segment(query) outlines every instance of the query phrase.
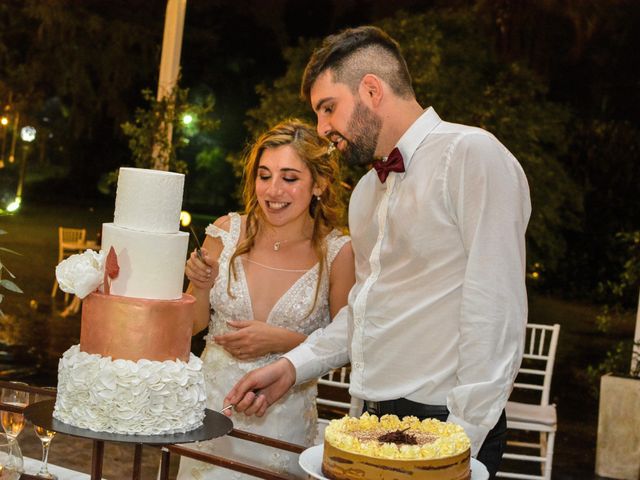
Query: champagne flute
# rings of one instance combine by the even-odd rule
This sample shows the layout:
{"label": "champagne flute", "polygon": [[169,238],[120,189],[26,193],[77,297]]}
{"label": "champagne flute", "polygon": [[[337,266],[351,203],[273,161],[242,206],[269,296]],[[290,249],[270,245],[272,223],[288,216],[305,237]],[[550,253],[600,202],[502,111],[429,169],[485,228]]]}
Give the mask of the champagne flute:
{"label": "champagne flute", "polygon": [[[49,448],[52,440],[56,433],[55,431],[50,431],[43,427],[34,424],[34,429],[36,434],[42,443],[42,465],[37,475],[44,478],[57,480],[56,476],[48,471],[48,460]],[[50,394],[46,393],[36,393],[34,399],[35,403],[52,399],[56,392],[50,387],[44,387],[53,391]]]}
{"label": "champagne flute", "polygon": [[[10,412],[4,410],[0,412],[0,421],[9,441],[10,444],[17,443],[17,438],[24,426],[25,421],[23,413]],[[1,403],[24,408],[29,404],[29,392],[10,388],[3,388],[0,398]],[[22,385],[26,386],[28,384],[21,382],[10,382],[17,386]],[[15,467],[12,464],[7,467]],[[12,457],[9,462],[13,462]]]}

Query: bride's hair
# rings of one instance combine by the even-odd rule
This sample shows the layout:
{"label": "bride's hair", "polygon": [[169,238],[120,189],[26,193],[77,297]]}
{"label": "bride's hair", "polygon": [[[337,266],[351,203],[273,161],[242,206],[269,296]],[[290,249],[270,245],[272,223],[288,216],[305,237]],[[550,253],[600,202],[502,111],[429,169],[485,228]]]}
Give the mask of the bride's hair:
{"label": "bride's hair", "polygon": [[313,229],[311,242],[319,263],[319,273],[314,302],[310,312],[315,308],[321,278],[326,265],[325,259],[326,255],[323,238],[335,228],[344,227],[345,211],[344,191],[341,186],[337,153],[329,141],[320,137],[312,126],[298,119],[289,119],[278,124],[260,136],[251,147],[246,156],[243,178],[243,196],[246,218],[246,230],[245,239],[237,247],[230,260],[231,272],[236,279],[235,258],[249,252],[253,246],[261,225],[264,221],[264,215],[259,205],[256,193],[256,183],[260,159],[265,150],[282,146],[290,145],[299,157],[309,169],[314,184],[325,188],[319,198],[313,195],[309,207],[309,213],[313,220]]}

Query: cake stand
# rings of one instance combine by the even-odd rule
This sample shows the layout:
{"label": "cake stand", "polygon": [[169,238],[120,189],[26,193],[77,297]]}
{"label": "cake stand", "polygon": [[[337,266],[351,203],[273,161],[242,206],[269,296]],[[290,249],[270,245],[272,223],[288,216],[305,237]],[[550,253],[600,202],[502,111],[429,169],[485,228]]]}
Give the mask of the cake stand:
{"label": "cake stand", "polygon": [[[28,405],[24,411],[25,417],[34,424],[48,430],[93,440],[91,479],[98,480],[102,479],[102,467],[105,441],[135,444],[133,471],[132,480],[140,480],[142,445],[146,444],[159,446],[208,440],[225,435],[231,431],[233,427],[231,419],[223,414],[206,408],[202,427],[187,432],[181,433],[158,435],[138,435],[98,432],[69,425],[52,417],[55,400],[49,400]],[[168,450],[163,448],[160,476],[160,480],[168,478]]]}
{"label": "cake stand", "polygon": [[[320,444],[307,449],[300,455],[299,462],[302,469],[314,479],[323,480],[328,480],[323,474],[321,469],[323,456],[323,449],[324,445]],[[471,462],[470,466],[471,470],[471,480],[487,480],[489,476],[488,472],[483,464],[474,458],[471,458]]]}

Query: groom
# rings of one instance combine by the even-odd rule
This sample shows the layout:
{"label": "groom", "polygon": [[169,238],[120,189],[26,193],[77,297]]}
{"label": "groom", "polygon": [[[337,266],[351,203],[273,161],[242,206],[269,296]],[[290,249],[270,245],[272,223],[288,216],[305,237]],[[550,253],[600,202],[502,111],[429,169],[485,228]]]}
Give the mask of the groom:
{"label": "groom", "polygon": [[302,79],[302,93],[317,115],[317,131],[331,140],[349,162],[368,165],[375,157],[374,168],[362,177],[350,198],[349,223],[356,264],[357,281],[350,293],[349,302],[326,328],[313,333],[307,341],[272,364],[245,375],[228,394],[224,404],[234,404],[236,411],[260,416],[292,386],[320,376],[332,368],[351,362],[351,395],[364,399],[369,413],[438,418],[462,425],[472,441],[472,455],[485,464],[493,478],[504,450],[506,431],[504,409],[520,364],[527,313],[525,282],[525,232],[531,209],[527,180],[518,162],[496,138],[482,129],[444,122],[431,107],[425,110],[416,100],[407,66],[396,42],[377,27],[364,26],[329,36],[311,57]]}

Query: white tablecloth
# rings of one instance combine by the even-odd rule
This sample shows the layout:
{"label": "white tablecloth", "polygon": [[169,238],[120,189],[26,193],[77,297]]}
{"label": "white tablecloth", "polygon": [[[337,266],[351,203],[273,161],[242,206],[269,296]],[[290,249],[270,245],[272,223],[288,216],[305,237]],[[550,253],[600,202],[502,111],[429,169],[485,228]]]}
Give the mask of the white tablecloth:
{"label": "white tablecloth", "polygon": [[[72,470],[49,463],[48,466],[49,471],[57,476],[59,480],[88,480],[91,478],[89,474],[87,474]],[[25,472],[33,475],[37,474],[41,467],[41,461],[25,456],[23,459]]]}

